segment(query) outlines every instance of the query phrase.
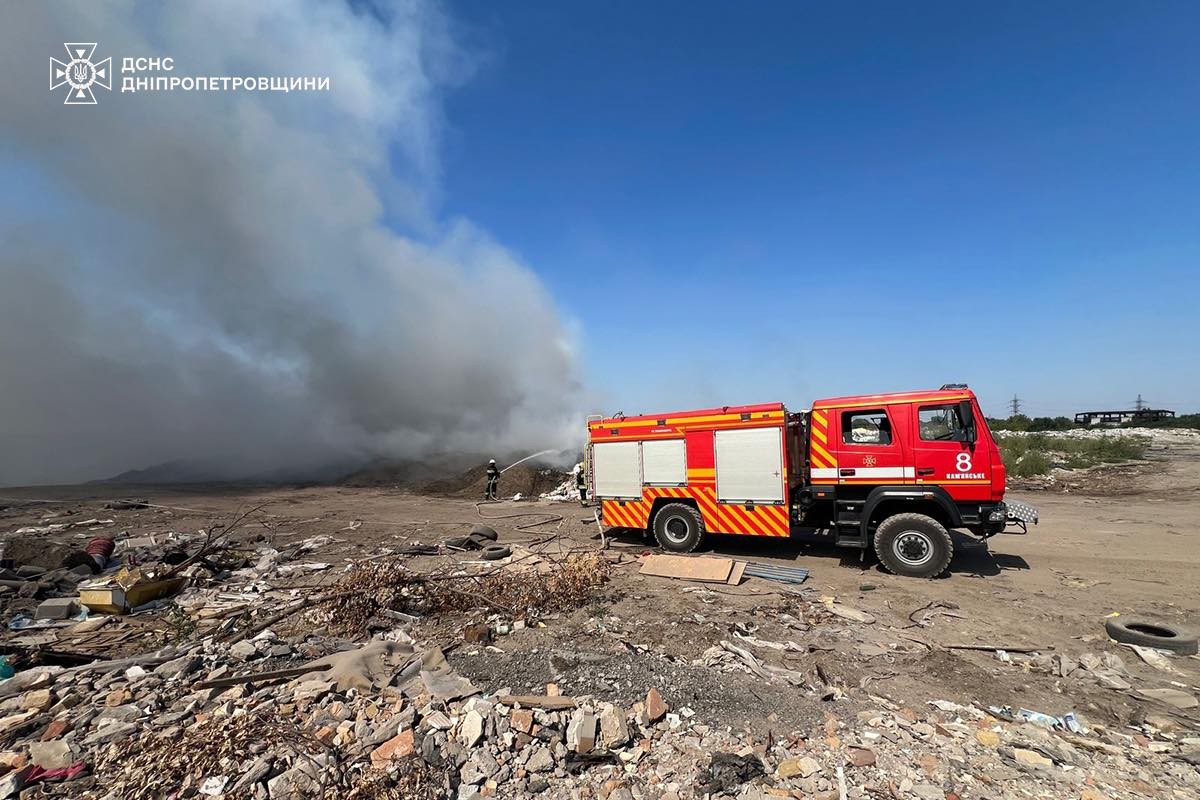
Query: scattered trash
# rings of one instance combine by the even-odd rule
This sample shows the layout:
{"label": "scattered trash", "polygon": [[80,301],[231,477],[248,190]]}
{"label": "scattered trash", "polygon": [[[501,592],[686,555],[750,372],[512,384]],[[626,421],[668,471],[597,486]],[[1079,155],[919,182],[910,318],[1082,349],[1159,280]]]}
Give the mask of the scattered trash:
{"label": "scattered trash", "polygon": [[766,775],[762,762],[757,756],[718,752],[711,754],[707,770],[700,775],[700,791],[706,794],[733,793],[743,784]]}
{"label": "scattered trash", "polygon": [[[964,618],[961,614],[955,613],[960,606],[952,602],[935,600],[915,610],[908,615],[908,619],[914,626],[923,628],[931,626],[938,615],[954,618]],[[917,614],[921,615],[918,620]]]}
{"label": "scattered trash", "polygon": [[795,686],[803,685],[808,681],[802,673],[787,668],[766,664],[746,649],[739,647],[728,641],[721,641],[719,646],[711,647],[703,653],[696,663],[704,666],[716,668],[722,671],[744,671],[768,681],[778,677]]}
{"label": "scattered trash", "polygon": [[1170,673],[1174,673],[1178,671],[1171,665],[1169,657],[1167,654],[1170,651],[1164,651],[1153,648],[1141,646],[1134,644],[1124,644],[1123,646],[1127,647],[1135,652],[1143,662],[1159,670]]}
{"label": "scattered trash", "polygon": [[149,508],[148,502],[144,500],[127,500],[115,500],[105,503],[103,507],[108,510],[139,510]]}
{"label": "scattered trash", "polygon": [[126,614],[135,608],[156,600],[175,594],[187,583],[187,579],[180,577],[162,578],[156,577],[158,573],[136,567],[131,569],[124,569],[113,575],[80,586],[79,601],[93,611],[111,614]]}
{"label": "scattered trash", "polygon": [[79,607],[75,600],[70,598],[54,598],[43,601],[35,610],[34,621],[49,620],[54,621],[67,619],[78,613]]}
{"label": "scattered trash", "polygon": [[804,568],[757,562],[747,562],[744,571],[745,575],[771,580],[795,584],[800,584],[805,582],[809,576],[809,570]]}
{"label": "scattered trash", "polygon": [[[1200,747],[1181,713],[1197,703],[1189,686],[1131,691],[1145,703],[1125,725],[995,705],[988,713],[968,701],[975,682],[962,680],[960,703],[914,696],[912,682],[895,682],[886,699],[866,688],[910,670],[958,676],[944,650],[995,652],[1013,666],[985,665],[990,671],[1027,673],[989,688],[994,692],[1043,679],[1031,697],[1069,696],[1138,681],[1113,652],[1070,654],[1006,641],[999,627],[976,644],[926,643],[922,652],[905,645],[904,608],[872,594],[873,614],[785,583],[800,583],[808,571],[788,565],[660,554],[637,560],[574,538],[503,536],[485,525],[469,529],[467,552],[450,551],[446,527],[403,529],[372,550],[363,534],[340,551],[324,551],[334,539],[265,525],[233,541],[217,523],[187,535],[161,529],[118,537],[97,581],[85,562],[79,571],[12,565],[3,588],[32,627],[13,627],[9,662],[0,658],[0,737],[0,798],[45,781],[77,781],[54,790],[62,797],[444,798],[582,796],[634,800],[647,785],[667,799],[705,793],[755,800],[796,796],[846,799],[871,795],[943,800],[948,787],[1026,785],[1043,794],[1061,789],[1065,773],[1088,800],[1117,785],[1144,795],[1149,774],[1181,798],[1200,790]],[[157,610],[131,617],[92,613],[76,598],[96,589],[125,592],[100,605],[134,611],[133,593],[159,581],[181,581],[176,591],[149,601]],[[1138,658],[1190,676],[1188,661],[1136,644]],[[910,621],[920,628],[954,615],[952,605],[926,605]],[[740,563],[744,575],[780,582],[726,591]],[[628,577],[637,572],[698,582],[687,587]],[[674,641],[680,630],[697,631],[702,643],[689,652]],[[876,588],[852,578],[835,584],[839,593]],[[92,534],[67,532],[72,553]],[[753,727],[751,714],[766,716],[766,725]]]}
{"label": "scattered trash", "polygon": [[1016,717],[1023,719],[1046,728],[1064,728],[1066,727],[1062,719],[1058,717],[1054,717],[1043,713],[1021,708],[1016,713]]}
{"label": "scattered trash", "polygon": [[874,624],[876,620],[874,616],[842,604],[838,604],[831,599],[824,601],[825,608],[835,616],[852,621],[867,624]]}
{"label": "scattered trash", "polygon": [[1139,696],[1147,699],[1159,701],[1172,706],[1177,709],[1182,710],[1194,708],[1200,705],[1195,696],[1179,689],[1169,688],[1150,688],[1146,689],[1137,689],[1135,693]]}
{"label": "scattered trash", "polygon": [[1023,720],[1050,730],[1063,730],[1075,733],[1085,733],[1087,729],[1074,711],[1068,713],[1061,717],[1057,717],[1043,713],[1022,708],[1014,712],[1010,706],[989,706],[988,711],[995,717],[1009,721],[1018,722]]}
{"label": "scattered trash", "polygon": [[[18,631],[37,629],[58,628],[75,625],[89,619],[89,608],[81,607],[71,598],[56,598],[55,601],[67,600],[68,604],[59,602],[50,610],[44,612],[47,616],[38,617],[36,612],[33,618],[25,614],[17,614],[8,624],[9,630]],[[37,611],[42,611],[46,604],[53,602],[49,600],[40,604]],[[64,617],[61,613],[70,614]]]}

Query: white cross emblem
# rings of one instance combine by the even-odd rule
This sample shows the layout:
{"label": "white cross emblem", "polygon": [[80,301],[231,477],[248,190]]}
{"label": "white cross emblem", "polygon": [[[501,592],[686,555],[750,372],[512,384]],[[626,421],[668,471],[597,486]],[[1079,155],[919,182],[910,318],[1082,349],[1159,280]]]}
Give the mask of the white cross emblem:
{"label": "white cross emblem", "polygon": [[92,62],[92,56],[97,46],[97,43],[65,43],[64,46],[70,59],[64,62],[52,57],[50,61],[50,89],[54,90],[64,85],[69,87],[64,104],[97,104],[92,87],[97,85],[111,92],[111,56],[99,62]]}

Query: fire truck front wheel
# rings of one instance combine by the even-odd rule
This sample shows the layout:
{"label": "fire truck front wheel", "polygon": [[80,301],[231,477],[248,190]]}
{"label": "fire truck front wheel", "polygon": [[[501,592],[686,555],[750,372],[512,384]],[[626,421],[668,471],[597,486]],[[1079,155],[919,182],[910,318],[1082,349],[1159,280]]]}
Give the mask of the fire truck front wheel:
{"label": "fire truck front wheel", "polygon": [[670,503],[662,507],[654,517],[653,530],[658,544],[665,550],[682,553],[692,552],[698,547],[704,536],[703,521],[698,511],[690,505],[679,503]]}
{"label": "fire truck front wheel", "polygon": [[886,518],[877,528],[874,539],[874,544],[877,555],[888,571],[902,576],[933,578],[946,571],[953,554],[953,542],[947,530],[938,522],[930,517],[915,513],[902,513]]}

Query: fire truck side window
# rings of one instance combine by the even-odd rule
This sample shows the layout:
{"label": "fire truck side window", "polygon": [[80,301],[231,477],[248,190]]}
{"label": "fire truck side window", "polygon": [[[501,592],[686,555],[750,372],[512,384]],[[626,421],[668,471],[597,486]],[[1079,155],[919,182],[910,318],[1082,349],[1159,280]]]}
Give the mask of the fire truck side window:
{"label": "fire truck side window", "polygon": [[890,445],[892,441],[892,431],[889,419],[885,409],[843,411],[842,420],[843,441],[848,444],[861,444]]}
{"label": "fire truck side window", "polygon": [[933,406],[924,406],[919,409],[919,421],[920,439],[928,441],[967,441],[966,430],[960,417],[957,403]]}

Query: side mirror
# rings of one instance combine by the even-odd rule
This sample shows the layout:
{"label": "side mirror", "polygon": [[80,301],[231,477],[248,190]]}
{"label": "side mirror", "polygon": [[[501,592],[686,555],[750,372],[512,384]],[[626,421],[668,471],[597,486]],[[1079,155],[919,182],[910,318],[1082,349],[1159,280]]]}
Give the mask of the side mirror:
{"label": "side mirror", "polygon": [[958,406],[959,417],[964,426],[967,443],[973,445],[977,442],[977,432],[975,419],[972,402],[969,400],[960,400]]}

